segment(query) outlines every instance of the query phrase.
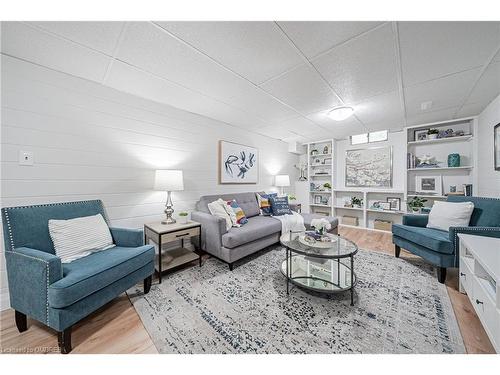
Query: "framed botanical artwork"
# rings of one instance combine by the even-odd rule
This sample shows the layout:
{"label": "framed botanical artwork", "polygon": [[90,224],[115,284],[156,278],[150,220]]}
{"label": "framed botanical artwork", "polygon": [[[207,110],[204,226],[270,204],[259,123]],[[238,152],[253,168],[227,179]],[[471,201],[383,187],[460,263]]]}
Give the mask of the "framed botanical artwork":
{"label": "framed botanical artwork", "polygon": [[494,168],[496,171],[500,171],[500,123],[494,127]]}
{"label": "framed botanical artwork", "polygon": [[259,160],[258,151],[256,148],[231,142],[221,140],[219,143],[219,180],[221,184],[254,184],[258,183],[258,178],[259,174],[258,167]]}
{"label": "framed botanical artwork", "polygon": [[345,184],[346,187],[383,187],[387,188],[392,187],[392,146],[361,149],[350,150],[346,151]]}
{"label": "framed botanical artwork", "polygon": [[416,141],[420,141],[427,140],[428,138],[428,130],[430,129],[420,129],[414,131],[414,140]]}
{"label": "framed botanical artwork", "polygon": [[400,211],[401,207],[401,200],[400,198],[392,197],[387,197],[387,201],[390,205],[390,210],[399,211]]}
{"label": "framed botanical artwork", "polygon": [[415,191],[419,193],[424,193],[434,195],[442,195],[442,182],[440,174],[439,176],[416,176],[416,187]]}

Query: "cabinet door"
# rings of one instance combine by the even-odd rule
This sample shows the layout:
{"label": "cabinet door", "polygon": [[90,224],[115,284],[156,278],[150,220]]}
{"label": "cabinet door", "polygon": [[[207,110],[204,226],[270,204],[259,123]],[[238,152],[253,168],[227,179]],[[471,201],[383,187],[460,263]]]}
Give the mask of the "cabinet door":
{"label": "cabinet door", "polygon": [[473,288],[474,298],[472,302],[477,312],[481,322],[494,346],[498,348],[500,343],[499,340],[499,332],[498,311],[491,295],[490,295],[492,287],[488,285],[486,280],[474,277],[473,284]]}

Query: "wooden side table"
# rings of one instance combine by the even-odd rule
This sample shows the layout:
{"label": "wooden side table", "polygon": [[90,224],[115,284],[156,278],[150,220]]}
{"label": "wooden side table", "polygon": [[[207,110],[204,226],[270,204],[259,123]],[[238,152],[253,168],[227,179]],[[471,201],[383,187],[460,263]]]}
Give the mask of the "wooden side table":
{"label": "wooden side table", "polygon": [[[198,249],[194,251],[184,248],[184,240],[194,237],[198,237],[198,246],[201,244],[201,223],[189,220],[187,224],[161,224],[161,222],[148,223],[144,225],[144,236],[145,244],[149,244],[149,239],[157,244],[159,251],[157,256],[158,260],[156,260],[159,283],[162,283],[162,273],[184,265],[198,259],[201,268],[202,262],[201,251]],[[179,240],[181,240],[181,247],[170,250],[162,255],[162,245]]]}

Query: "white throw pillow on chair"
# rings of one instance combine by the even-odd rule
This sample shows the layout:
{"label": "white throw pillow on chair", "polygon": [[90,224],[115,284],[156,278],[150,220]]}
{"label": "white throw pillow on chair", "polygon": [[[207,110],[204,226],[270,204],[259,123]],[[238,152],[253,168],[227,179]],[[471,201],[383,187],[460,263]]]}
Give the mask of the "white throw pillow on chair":
{"label": "white throw pillow on chair", "polygon": [[433,206],[429,214],[427,228],[440,229],[448,232],[450,227],[465,227],[469,226],[470,219],[475,205],[471,202],[442,202],[436,201]]}
{"label": "white throw pillow on chair", "polygon": [[68,263],[97,251],[105,250],[115,246],[108,225],[101,214],[65,220],[50,219],[48,222],[49,233],[53,243],[56,255],[61,258],[61,263]]}

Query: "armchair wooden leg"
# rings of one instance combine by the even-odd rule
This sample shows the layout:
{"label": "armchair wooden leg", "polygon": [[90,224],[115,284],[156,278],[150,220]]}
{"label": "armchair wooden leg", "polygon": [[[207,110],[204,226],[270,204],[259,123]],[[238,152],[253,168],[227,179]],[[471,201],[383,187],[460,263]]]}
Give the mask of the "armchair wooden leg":
{"label": "armchair wooden leg", "polygon": [[72,327],[69,327],[62,331],[63,332],[58,332],[58,343],[60,350],[61,354],[66,354],[70,353],[72,349],[71,344],[71,337]]}
{"label": "armchair wooden leg", "polygon": [[144,279],[144,294],[148,294],[151,288],[152,282],[152,275],[151,275]]}
{"label": "armchair wooden leg", "polygon": [[396,245],[395,246],[395,257],[398,258],[400,257],[400,253],[401,249],[400,246]]}
{"label": "armchair wooden leg", "polygon": [[18,311],[15,311],[15,320],[18,331],[21,333],[27,330],[27,316],[24,314]]}
{"label": "armchair wooden leg", "polygon": [[437,270],[437,276],[439,283],[444,284],[445,282],[447,271],[448,270],[444,267],[438,267]]}
{"label": "armchair wooden leg", "polygon": [[234,265],[233,267],[233,263],[229,263],[229,267],[230,271],[233,271]]}

